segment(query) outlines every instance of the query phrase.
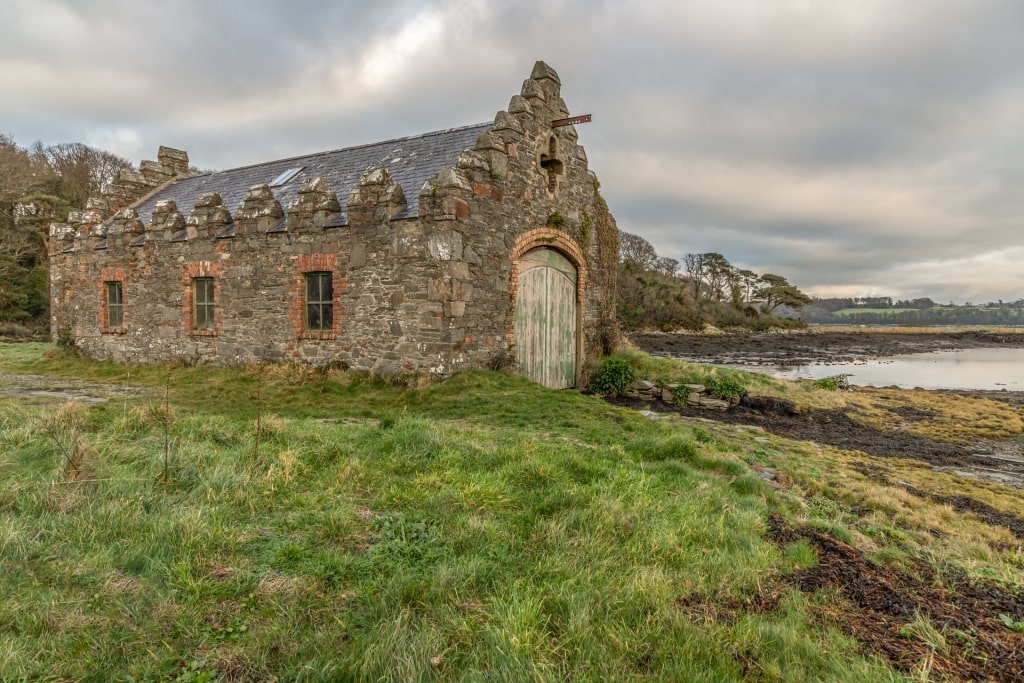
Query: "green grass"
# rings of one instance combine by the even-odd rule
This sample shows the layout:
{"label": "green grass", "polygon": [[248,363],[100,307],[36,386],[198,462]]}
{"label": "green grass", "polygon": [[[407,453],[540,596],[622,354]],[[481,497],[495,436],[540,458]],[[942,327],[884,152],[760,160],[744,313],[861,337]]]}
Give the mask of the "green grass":
{"label": "green grass", "polygon": [[[726,602],[748,598],[789,571],[814,562],[807,544],[780,549],[765,539],[767,517],[774,512],[843,531],[841,510],[822,497],[812,509],[794,496],[770,490],[747,463],[768,458],[759,442],[743,442],[679,421],[651,421],[578,393],[546,390],[508,373],[468,373],[413,389],[335,371],[128,367],[44,355],[47,345],[0,345],[0,371],[107,382],[112,401],[71,410],[0,397],[0,665],[0,680],[235,680],[568,681],[652,680],[673,681],[897,681],[905,679],[817,618],[816,598],[779,585],[783,597],[775,609],[697,618],[679,606],[692,595]],[[666,376],[693,370],[644,359]],[[69,467],[67,452],[81,452],[78,468]],[[124,384],[145,392],[122,398]],[[262,409],[256,447],[257,393]]]}

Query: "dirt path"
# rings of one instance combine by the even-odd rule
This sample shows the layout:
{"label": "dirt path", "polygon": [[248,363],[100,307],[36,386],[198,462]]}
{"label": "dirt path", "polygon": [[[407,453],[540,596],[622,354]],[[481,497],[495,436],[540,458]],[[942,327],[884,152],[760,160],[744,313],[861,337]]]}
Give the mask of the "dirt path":
{"label": "dirt path", "polygon": [[101,403],[111,400],[123,399],[126,395],[133,396],[146,392],[143,388],[70,379],[61,379],[39,375],[19,375],[0,373],[0,396],[17,397],[36,402],[48,402],[73,400],[88,403]]}

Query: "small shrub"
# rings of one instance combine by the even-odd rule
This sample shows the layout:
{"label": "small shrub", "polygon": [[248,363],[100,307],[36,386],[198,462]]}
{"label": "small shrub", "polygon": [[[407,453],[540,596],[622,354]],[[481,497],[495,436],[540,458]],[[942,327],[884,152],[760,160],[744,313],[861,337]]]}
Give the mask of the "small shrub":
{"label": "small shrub", "polygon": [[838,385],[835,379],[829,377],[816,380],[812,383],[814,387],[831,391],[835,391],[838,390]]}
{"label": "small shrub", "polygon": [[509,353],[503,351],[495,354],[487,360],[486,364],[487,370],[498,371],[510,370],[513,364],[513,359]]}
{"label": "small shrub", "polygon": [[590,385],[592,390],[598,393],[618,396],[623,394],[630,384],[636,377],[636,373],[633,367],[626,361],[620,358],[606,358],[592,374],[590,378]]}
{"label": "small shrub", "polygon": [[547,225],[551,227],[561,228],[565,225],[565,219],[559,212],[555,212],[550,214],[547,220]]}
{"label": "small shrub", "polygon": [[714,438],[711,433],[701,427],[694,427],[692,431],[694,439],[698,442],[704,444],[709,444],[714,443]]}
{"label": "small shrub", "polygon": [[706,385],[709,394],[714,398],[726,400],[731,400],[735,398],[739,398],[747,394],[747,390],[735,379],[724,377],[712,377],[707,380]]}
{"label": "small shrub", "polygon": [[1002,613],[999,616],[1000,621],[1009,629],[1018,633],[1024,633],[1024,619],[1015,619],[1010,615]]}
{"label": "small shrub", "polygon": [[681,405],[685,405],[687,402],[692,391],[685,383],[672,388],[671,393],[674,401]]}
{"label": "small shrub", "polygon": [[59,327],[57,333],[57,345],[63,352],[73,352],[76,346],[76,340],[72,328],[70,324],[64,324]]}

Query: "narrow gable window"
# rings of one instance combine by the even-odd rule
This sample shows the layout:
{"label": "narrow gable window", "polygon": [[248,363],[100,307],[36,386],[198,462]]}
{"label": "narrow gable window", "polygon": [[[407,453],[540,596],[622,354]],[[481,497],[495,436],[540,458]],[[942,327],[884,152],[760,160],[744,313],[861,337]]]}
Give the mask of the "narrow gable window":
{"label": "narrow gable window", "polygon": [[107,281],[105,285],[106,318],[105,322],[108,329],[118,329],[123,327],[123,283],[120,281]]}
{"label": "narrow gable window", "polygon": [[312,331],[331,331],[333,327],[333,278],[331,272],[310,272],[305,274],[306,294],[306,329]]}
{"label": "narrow gable window", "polygon": [[215,302],[214,295],[214,279],[210,277],[198,277],[192,279],[193,295],[193,313],[192,318],[194,330],[215,330],[214,319]]}

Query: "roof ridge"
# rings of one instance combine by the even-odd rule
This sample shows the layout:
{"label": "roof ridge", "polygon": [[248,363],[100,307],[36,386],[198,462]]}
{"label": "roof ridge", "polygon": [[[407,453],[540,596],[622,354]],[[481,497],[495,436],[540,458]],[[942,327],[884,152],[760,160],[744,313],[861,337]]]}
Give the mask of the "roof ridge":
{"label": "roof ridge", "polygon": [[197,178],[253,168],[278,163],[306,159],[382,145],[397,143],[410,140],[457,132],[489,125],[493,122],[478,123],[390,139],[346,147],[259,162],[251,164],[176,178],[175,181]]}

